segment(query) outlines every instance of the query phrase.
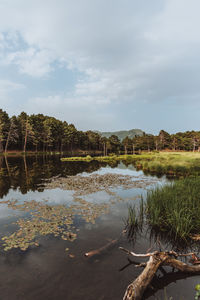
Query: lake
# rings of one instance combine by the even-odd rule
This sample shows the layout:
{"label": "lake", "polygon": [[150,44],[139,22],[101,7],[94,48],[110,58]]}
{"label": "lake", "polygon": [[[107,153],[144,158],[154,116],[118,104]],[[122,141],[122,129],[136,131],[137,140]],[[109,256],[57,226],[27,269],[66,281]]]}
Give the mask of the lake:
{"label": "lake", "polygon": [[[156,237],[151,235],[147,227],[141,232],[131,238],[124,231],[128,214],[128,208],[133,205],[137,206],[142,195],[144,199],[148,190],[158,185],[166,184],[167,180],[164,176],[160,178],[146,175],[141,171],[137,171],[132,164],[126,165],[121,162],[117,162],[111,165],[93,161],[89,163],[85,162],[61,162],[59,156],[52,156],[14,157],[0,157],[0,232],[2,240],[0,250],[0,299],[7,300],[51,300],[55,299],[66,300],[111,300],[122,299],[127,286],[132,281],[140,274],[141,269],[135,268],[133,264],[129,264],[126,254],[119,250],[119,245],[138,253],[145,253],[149,248],[156,249],[155,243]],[[148,289],[142,299],[164,299],[164,294],[176,300],[185,299],[194,299],[195,292],[194,288],[200,281],[200,276],[187,276],[178,272],[172,272],[172,268],[165,268],[164,273],[158,272],[153,283],[154,289]],[[100,248],[99,254],[88,258],[83,254]],[[172,246],[169,241],[163,240],[163,246],[171,250]],[[79,180],[71,187],[71,182],[77,178]],[[109,186],[106,181],[110,182]]]}

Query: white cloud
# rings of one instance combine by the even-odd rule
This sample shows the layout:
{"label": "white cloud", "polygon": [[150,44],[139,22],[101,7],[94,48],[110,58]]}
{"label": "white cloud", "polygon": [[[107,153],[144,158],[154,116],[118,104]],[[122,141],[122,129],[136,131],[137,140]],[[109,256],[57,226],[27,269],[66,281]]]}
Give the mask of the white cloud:
{"label": "white cloud", "polygon": [[19,68],[20,73],[24,73],[34,77],[42,77],[51,72],[52,69],[51,64],[53,60],[52,56],[50,52],[50,51],[45,50],[41,50],[37,51],[36,49],[30,47],[27,50],[14,52],[8,54],[6,58],[5,63],[11,64],[12,63],[16,64]]}
{"label": "white cloud", "polygon": [[61,92],[59,96],[43,95],[40,91],[34,101],[28,102],[27,106],[36,101],[42,101],[50,111],[52,103],[59,105],[65,104],[83,108],[93,104],[99,106],[107,106],[111,103],[123,103],[127,101],[131,103],[149,103],[163,101],[171,101],[175,103],[190,100],[197,101],[200,93],[199,89],[200,65],[199,57],[200,47],[199,27],[200,23],[199,16],[200,4],[199,0],[194,0],[190,2],[179,0],[154,0],[150,1],[124,0],[76,0],[62,0],[58,1],[52,0],[36,0],[32,1],[20,0],[13,1],[9,0],[1,0],[0,5],[0,41],[1,61],[10,65],[15,64],[18,68],[19,72],[37,78],[45,77],[57,68],[57,62],[72,71],[77,70],[81,73],[81,78],[75,83],[73,92],[69,96],[66,90]]}
{"label": "white cloud", "polygon": [[0,94],[3,95],[8,94],[14,91],[23,89],[26,87],[22,84],[13,82],[8,80],[4,80],[0,79]]}
{"label": "white cloud", "polygon": [[[41,75],[51,71],[50,63],[57,59],[65,61],[69,68],[76,68],[82,72],[87,72],[87,68],[98,72],[123,71],[136,68],[139,61],[144,58],[144,47],[148,41],[144,35],[144,31],[148,28],[158,10],[155,5],[155,3],[151,3],[150,15],[148,10],[144,10],[143,3],[139,6],[137,1],[126,1],[116,0],[114,6],[112,1],[87,0],[83,1],[61,0],[59,4],[55,1],[49,0],[29,2],[29,7],[25,0],[16,1],[14,6],[9,0],[0,4],[0,30],[8,31],[9,29],[14,30],[20,33],[28,49],[25,51],[14,53],[15,60],[9,60],[19,65],[19,70],[33,75],[34,71],[39,67],[41,61]],[[30,58],[37,67],[27,67],[27,60],[35,47],[39,51],[38,56],[36,50]],[[41,58],[40,51],[50,51],[51,55],[45,60]],[[11,16],[5,19],[5,15]]]}

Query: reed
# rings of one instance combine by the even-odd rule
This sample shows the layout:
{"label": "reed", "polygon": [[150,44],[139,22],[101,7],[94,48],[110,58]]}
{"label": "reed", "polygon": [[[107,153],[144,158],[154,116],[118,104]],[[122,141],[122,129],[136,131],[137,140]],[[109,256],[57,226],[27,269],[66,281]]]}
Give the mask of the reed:
{"label": "reed", "polygon": [[126,227],[129,238],[139,231],[142,231],[143,225],[147,225],[152,232],[159,233],[163,236],[167,236],[174,241],[185,242],[191,241],[196,235],[200,236],[200,177],[192,178],[188,177],[188,178],[178,180],[174,182],[151,190],[147,192],[146,202],[144,202],[142,198],[139,206],[130,206],[128,209],[128,216],[126,222]]}
{"label": "reed", "polygon": [[147,222],[151,227],[155,228],[173,235],[178,239],[185,239],[189,238],[191,234],[195,234],[200,233],[200,177],[195,178],[186,178],[150,191],[147,194],[146,206],[145,211]]}
{"label": "reed", "polygon": [[141,200],[139,206],[139,207],[135,205],[130,205],[128,208],[128,216],[126,220],[125,221],[125,232],[126,230],[128,240],[133,242],[136,240],[137,234],[142,232],[144,221],[144,210],[145,208],[143,199],[141,196]]}
{"label": "reed", "polygon": [[135,227],[136,228],[138,227],[139,223],[139,222],[136,209],[134,205],[133,206],[129,206],[128,209],[128,215],[127,222],[127,226],[131,226],[130,225]]}
{"label": "reed", "polygon": [[136,239],[139,228],[139,223],[138,212],[135,206],[135,205],[128,207],[128,216],[125,222],[125,231],[127,235],[128,240],[134,242]]}

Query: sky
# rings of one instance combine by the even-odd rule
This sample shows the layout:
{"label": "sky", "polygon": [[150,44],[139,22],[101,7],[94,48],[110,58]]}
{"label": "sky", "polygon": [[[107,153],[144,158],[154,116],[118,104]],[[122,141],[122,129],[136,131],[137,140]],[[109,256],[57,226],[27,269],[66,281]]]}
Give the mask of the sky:
{"label": "sky", "polygon": [[194,0],[42,0],[0,0],[0,108],[8,112],[9,116],[18,115],[22,111],[32,114],[42,113],[73,124],[80,130],[90,130],[110,131],[140,128],[146,132],[156,134],[162,129],[171,133],[190,130],[200,130],[200,0]]}

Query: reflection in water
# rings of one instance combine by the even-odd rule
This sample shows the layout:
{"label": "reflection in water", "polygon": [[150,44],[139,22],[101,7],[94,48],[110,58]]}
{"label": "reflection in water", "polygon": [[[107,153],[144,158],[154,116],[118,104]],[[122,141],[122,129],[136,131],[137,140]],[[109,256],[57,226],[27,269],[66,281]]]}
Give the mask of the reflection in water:
{"label": "reflection in water", "polygon": [[[185,280],[189,278],[190,277],[199,277],[199,274],[188,274],[178,271],[174,271],[174,270],[167,273],[164,269],[160,269],[163,271],[162,277],[161,275],[155,275],[151,283],[151,288],[148,288],[145,292],[143,296],[143,298],[144,300],[148,299],[160,290],[162,290],[171,284],[176,283],[181,280]],[[171,299],[178,299],[173,296],[174,297],[168,298]],[[184,299],[188,299],[186,298],[181,298]],[[191,298],[192,299],[193,299],[192,295]],[[194,296],[194,291],[193,294]]]}
{"label": "reflection in water", "polygon": [[[101,167],[106,165],[105,163],[101,163],[94,161],[89,164],[86,162],[75,162],[71,165],[69,162],[61,163],[60,156],[36,156],[28,157],[24,156],[18,157],[8,157],[0,156],[0,198],[8,194],[10,188],[14,189],[14,190],[18,189],[22,194],[26,194],[29,191],[34,191],[39,189],[38,185],[44,183],[44,180],[51,179],[52,177],[59,176],[66,177],[64,176],[75,175],[79,173],[86,172],[90,173],[97,170]],[[40,191],[43,191],[42,187],[40,187]]]}
{"label": "reflection in water", "polygon": [[[79,216],[87,222],[93,224],[99,216],[108,213],[108,208],[116,203],[116,201],[124,201],[125,199],[117,195],[117,193],[109,189],[120,187],[126,189],[139,188],[143,188],[155,182],[150,180],[139,179],[129,175],[115,174],[110,173],[106,174],[95,174],[88,176],[82,176],[78,175],[65,178],[57,178],[47,184],[47,187],[55,189],[57,187],[68,190],[74,190],[72,205],[50,205],[44,202],[39,202],[34,200],[24,201],[22,204],[17,202],[17,200],[6,200],[0,202],[2,204],[7,204],[10,209],[27,212],[31,216],[27,219],[19,219],[16,224],[18,225],[19,229],[13,233],[2,238],[4,242],[3,246],[5,251],[15,248],[19,248],[24,251],[28,249],[29,246],[37,246],[40,244],[36,240],[39,236],[43,236],[51,234],[55,236],[61,236],[62,239],[70,241],[76,239],[76,234],[72,232],[77,229],[74,226],[74,220],[75,216]],[[95,194],[103,191],[109,195],[110,199],[109,203],[98,203],[88,201],[80,197]]]}
{"label": "reflection in water", "polygon": [[62,177],[73,176],[83,172],[90,173],[94,172],[98,170],[103,167],[109,166],[111,168],[115,169],[120,165],[121,168],[128,167],[128,165],[130,169],[134,169],[134,165],[125,161],[121,164],[120,162],[114,161],[106,163],[104,162],[93,161],[89,163],[84,161],[80,162],[60,162],[60,155],[50,156],[43,156],[40,155],[36,156],[32,156],[28,157],[26,156],[14,157],[0,156],[0,198],[8,194],[8,193],[11,188],[14,190],[18,189],[22,194],[26,194],[29,191],[37,191],[35,190],[43,191],[45,181],[53,179],[56,177]]}

